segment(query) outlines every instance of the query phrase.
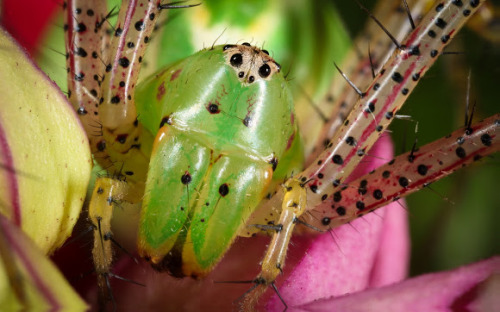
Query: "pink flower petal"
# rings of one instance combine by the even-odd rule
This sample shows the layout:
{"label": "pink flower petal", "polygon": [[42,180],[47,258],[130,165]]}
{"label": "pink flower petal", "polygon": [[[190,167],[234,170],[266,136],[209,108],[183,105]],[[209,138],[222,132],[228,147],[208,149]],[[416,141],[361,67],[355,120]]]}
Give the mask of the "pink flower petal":
{"label": "pink flower petal", "polygon": [[490,289],[498,289],[498,282],[486,285],[482,284],[489,277],[500,272],[500,257],[494,258],[450,271],[441,273],[430,274],[411,279],[397,284],[341,297],[323,300],[306,304],[297,309],[292,309],[288,311],[349,311],[356,312],[383,311],[387,312],[396,311],[405,311],[409,312],[418,311],[437,312],[460,311],[485,311],[481,308],[494,310],[500,306],[500,296],[490,294],[486,299],[481,291],[485,286]]}

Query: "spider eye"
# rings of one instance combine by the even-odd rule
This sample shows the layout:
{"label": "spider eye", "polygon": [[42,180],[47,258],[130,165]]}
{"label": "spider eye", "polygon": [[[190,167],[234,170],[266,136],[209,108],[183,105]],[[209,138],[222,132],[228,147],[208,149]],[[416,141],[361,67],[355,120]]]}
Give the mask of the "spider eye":
{"label": "spider eye", "polygon": [[243,60],[242,55],[243,54],[237,53],[233,55],[232,54],[230,61],[231,65],[237,67],[238,67],[242,64]]}
{"label": "spider eye", "polygon": [[269,65],[267,64],[263,64],[259,69],[259,75],[263,78],[265,78],[269,76],[271,72],[271,69]]}
{"label": "spider eye", "polygon": [[223,51],[225,51],[230,48],[232,48],[236,45],[231,45],[233,44],[229,45],[230,44],[226,45],[223,47]]}
{"label": "spider eye", "polygon": [[268,55],[269,55],[269,52],[266,50],[261,50],[262,52]]}
{"label": "spider eye", "polygon": [[250,43],[246,42],[245,41],[242,45],[250,47],[251,46]]}

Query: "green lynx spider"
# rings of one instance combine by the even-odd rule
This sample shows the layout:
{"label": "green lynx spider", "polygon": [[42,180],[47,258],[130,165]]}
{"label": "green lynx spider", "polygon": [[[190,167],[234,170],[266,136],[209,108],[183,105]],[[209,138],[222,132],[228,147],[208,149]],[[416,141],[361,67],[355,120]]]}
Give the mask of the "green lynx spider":
{"label": "green lynx spider", "polygon": [[[325,148],[304,171],[298,173],[293,157],[301,151],[290,95],[279,66],[265,51],[247,44],[214,46],[161,71],[136,88],[143,53],[163,8],[157,2],[139,1],[123,1],[112,38],[108,38],[101,23],[108,12],[101,2],[70,1],[65,4],[67,11],[65,23],[68,42],[69,96],[86,128],[94,158],[111,173],[122,175],[118,179],[100,178],[95,185],[88,214],[95,226],[94,258],[101,288],[105,291],[112,258],[110,242],[102,237],[112,232],[109,226],[113,203],[117,201],[143,202],[139,232],[139,253],[151,262],[156,269],[169,271],[172,275],[200,277],[208,273],[224,254],[237,235],[248,236],[263,229],[272,233],[273,238],[262,265],[262,272],[255,280],[257,287],[245,297],[244,306],[248,311],[282,270],[289,240],[297,220],[316,230],[325,231],[359,217],[389,201],[416,190],[467,162],[498,149],[499,144],[495,132],[498,116],[471,127],[458,147],[455,136],[435,144],[446,145],[456,152],[437,164],[415,163],[416,167],[405,167],[408,155],[403,155],[394,161],[395,167],[404,167],[407,176],[394,169],[383,170],[381,176],[395,177],[396,183],[383,190],[372,185],[375,174],[361,179],[358,193],[367,197],[354,199],[345,195],[350,190],[343,183],[391,121],[407,97],[444,48],[482,1],[446,1],[437,5],[401,43],[365,91],[346,119],[334,127]],[[294,172],[294,177],[287,180],[275,192],[267,190],[273,179],[280,181]],[[206,80],[217,81],[216,88],[197,90]],[[95,134],[94,124],[102,125],[102,133]],[[252,129],[261,132],[261,136],[245,133]],[[166,200],[164,188],[173,191]],[[240,180],[248,182],[237,188]],[[207,128],[197,126],[207,122]]]}

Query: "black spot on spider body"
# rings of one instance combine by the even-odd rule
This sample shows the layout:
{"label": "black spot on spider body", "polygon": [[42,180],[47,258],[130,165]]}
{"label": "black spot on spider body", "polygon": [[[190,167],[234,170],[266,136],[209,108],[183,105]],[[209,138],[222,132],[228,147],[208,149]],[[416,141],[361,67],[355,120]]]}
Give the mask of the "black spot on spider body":
{"label": "black spot on spider body", "polygon": [[373,90],[377,91],[380,87],[380,84],[379,83],[375,83],[373,87]]}
{"label": "black spot on spider body", "polygon": [[427,34],[428,34],[429,37],[434,38],[436,37],[436,35],[435,31],[431,30],[429,30]]}
{"label": "black spot on spider body", "polygon": [[417,45],[415,46],[411,46],[409,49],[409,54],[412,55],[416,56],[420,55],[420,53],[419,46]]}
{"label": "black spot on spider body", "polygon": [[327,194],[323,194],[325,195],[322,195],[321,200],[323,201],[327,199],[328,195]]}
{"label": "black spot on spider body", "polygon": [[112,68],[111,64],[107,64],[109,65],[106,65],[105,71],[108,72],[110,72]]}
{"label": "black spot on spider body", "polygon": [[99,187],[96,192],[98,193],[96,194],[102,194],[104,192],[103,188]]}
{"label": "black spot on spider body", "polygon": [[357,145],[357,141],[351,136],[350,136],[348,137],[347,137],[345,141],[348,145],[352,146],[356,146]]}
{"label": "black spot on spider body", "polygon": [[471,6],[475,8],[476,7],[479,5],[480,1],[478,0],[471,0],[470,3]]}
{"label": "black spot on spider body", "polygon": [[457,140],[457,144],[462,145],[465,141],[466,140],[462,137],[458,137]]}
{"label": "black spot on spider body", "polygon": [[78,115],[86,115],[87,113],[87,112],[84,107],[79,107],[77,111]]}
{"label": "black spot on spider body", "polygon": [[325,176],[321,173],[318,173],[317,176],[319,179],[323,179],[324,177]]}
{"label": "black spot on spider body", "polygon": [[75,28],[75,31],[79,33],[85,32],[87,29],[86,25],[82,23],[78,23]]}
{"label": "black spot on spider body", "polygon": [[185,185],[189,185],[187,184],[191,183],[192,179],[191,175],[187,172],[185,174],[181,176],[181,183]]}
{"label": "black spot on spider body", "polygon": [[263,64],[259,69],[259,75],[263,78],[265,78],[269,76],[271,72],[271,69],[269,65],[267,64]]}
{"label": "black spot on spider body", "polygon": [[341,165],[343,164],[343,160],[341,156],[337,154],[338,155],[334,155],[332,159],[333,163],[338,164],[336,165]]}
{"label": "black spot on spider body", "polygon": [[334,202],[338,202],[341,201],[342,197],[341,193],[342,192],[338,191],[334,193],[333,196],[333,200]]}
{"label": "black spot on spider body", "polygon": [[155,16],[154,12],[153,14],[152,12],[149,16],[149,18],[151,21],[154,20]]}
{"label": "black spot on spider body", "polygon": [[372,102],[370,102],[367,104],[367,108],[365,110],[366,113],[373,113],[375,110],[375,104],[372,100]]}
{"label": "black spot on spider body", "polygon": [[85,76],[85,74],[81,72],[77,74],[76,73],[74,77],[75,81],[83,81]]}
{"label": "black spot on spider body", "polygon": [[212,114],[218,114],[220,111],[218,105],[213,103],[210,103],[208,107],[209,108],[207,108],[211,115]]}
{"label": "black spot on spider body", "polygon": [[421,164],[417,167],[417,171],[420,175],[424,176],[426,175],[428,171],[428,167],[426,165],[422,164]]}
{"label": "black spot on spider body", "polygon": [[483,144],[483,145],[487,146],[491,146],[492,140],[491,136],[488,134],[486,133],[481,136],[481,141]]}
{"label": "black spot on spider body", "polygon": [[453,0],[452,3],[453,4],[458,7],[462,7],[463,6],[463,2],[460,0]]}
{"label": "black spot on spider body", "polygon": [[378,132],[381,132],[383,130],[383,126],[382,125],[378,125],[376,128],[377,133]]}
{"label": "black spot on spider body", "polygon": [[396,73],[393,73],[392,77],[391,77],[393,81],[397,82],[395,83],[399,83],[403,82],[403,76],[398,72],[394,72]]}
{"label": "black spot on spider body", "polygon": [[389,120],[393,117],[393,113],[391,112],[386,112],[385,114],[385,118]]}
{"label": "black spot on spider body", "polygon": [[278,159],[275,157],[273,157],[269,162],[269,164],[273,165],[272,166],[273,172],[276,170],[278,163]]}
{"label": "black spot on spider body", "polygon": [[383,193],[380,189],[376,189],[375,191],[374,189],[373,196],[374,198],[378,200],[382,199],[383,197]]}
{"label": "black spot on spider body", "polygon": [[119,84],[120,87],[125,87],[125,82],[123,81],[122,80]]}
{"label": "black spot on spider body", "polygon": [[136,22],[134,26],[137,31],[143,31],[145,29],[145,25],[143,21],[144,20],[140,20]]}
{"label": "black spot on spider body", "polygon": [[87,53],[83,48],[79,47],[74,51],[75,55],[82,57],[86,57],[87,55]]}
{"label": "black spot on spider body", "polygon": [[437,11],[435,12],[441,12],[444,7],[444,5],[445,4],[441,3],[437,5],[435,10]]}
{"label": "black spot on spider body", "polygon": [[148,44],[146,43],[148,43],[150,38],[147,36],[144,38],[144,43]]}
{"label": "black spot on spider body", "polygon": [[468,17],[471,13],[471,11],[467,9],[464,9],[463,12],[462,11],[464,17]]}
{"label": "black spot on spider body", "polygon": [[403,96],[404,95],[407,95],[409,93],[409,89],[407,88],[403,88],[401,92]]}
{"label": "black spot on spider body", "polygon": [[128,42],[127,45],[127,47],[132,49],[133,47],[134,49],[135,45],[133,42]]}
{"label": "black spot on spider body", "polygon": [[339,216],[344,216],[346,213],[346,209],[344,207],[340,206],[341,207],[336,208],[336,211]]}
{"label": "black spot on spider body", "polygon": [[317,193],[318,190],[316,189],[318,188],[317,185],[311,185],[310,188],[313,193]]}
{"label": "black spot on spider body", "polygon": [[133,176],[134,174],[134,172],[132,171],[125,171],[125,174],[129,176]]}
{"label": "black spot on spider body", "polygon": [[117,37],[121,36],[122,32],[123,34],[123,29],[122,29],[118,27],[115,31],[115,36]]}
{"label": "black spot on spider body", "polygon": [[332,183],[334,187],[338,187],[340,185],[340,181],[341,180],[337,179],[332,182]]}
{"label": "black spot on spider body", "polygon": [[170,116],[167,116],[163,117],[160,123],[159,129],[160,128],[161,128],[166,124],[171,125],[172,123],[172,118],[171,120]]}
{"label": "black spot on spider body", "polygon": [[434,49],[432,51],[431,49],[430,56],[432,57],[436,57],[438,55],[438,51]]}
{"label": "black spot on spider body", "polygon": [[249,83],[253,83],[255,81],[255,77],[254,76],[250,76],[248,79]]}
{"label": "black spot on spider body", "polygon": [[364,187],[359,187],[358,190],[358,194],[361,195],[365,195],[367,193],[367,189],[366,186],[362,186]]}
{"label": "black spot on spider body", "polygon": [[77,15],[81,14],[82,11],[81,8],[77,8],[76,7],[75,12]]}
{"label": "black spot on spider body", "polygon": [[242,120],[244,121],[242,121],[245,126],[248,127],[251,125],[251,118],[248,116],[247,116]]}
{"label": "black spot on spider body", "polygon": [[98,53],[95,51],[93,51],[92,54],[92,58],[97,59],[98,57]]}
{"label": "black spot on spider body", "polygon": [[122,144],[124,144],[125,143],[128,136],[128,134],[119,134],[121,135],[117,135],[116,140],[117,141]]}
{"label": "black spot on spider body", "polygon": [[222,184],[219,188],[219,194],[223,197],[225,197],[229,192],[229,188],[227,184],[228,183],[226,183]]}
{"label": "black spot on spider body", "polygon": [[100,140],[97,144],[97,147],[98,151],[102,151],[101,152],[105,150],[106,148],[106,143],[103,139],[101,142]]}
{"label": "black spot on spider body", "polygon": [[364,202],[360,201],[357,201],[356,204],[357,209],[362,210],[366,207],[365,206]]}
{"label": "black spot on spider body", "polygon": [[360,183],[360,188],[366,188],[368,184],[368,181],[364,179],[365,180],[361,180]]}
{"label": "black spot on spider body", "polygon": [[113,96],[110,101],[112,104],[118,104],[120,101],[120,97],[118,96]]}
{"label": "black spot on spider body", "polygon": [[419,77],[420,79],[420,74],[418,73],[416,73],[412,75],[412,80],[414,81],[418,81]]}
{"label": "black spot on spider body", "polygon": [[447,23],[447,22],[440,18],[439,18],[437,19],[436,20],[435,25],[440,28],[443,29],[446,27]]}
{"label": "black spot on spider body", "polygon": [[447,43],[450,38],[450,36],[448,35],[444,35],[441,37],[441,41],[443,44]]}
{"label": "black spot on spider body", "polygon": [[123,57],[118,60],[118,64],[124,68],[126,68],[130,65],[130,61],[125,57]]}
{"label": "black spot on spider body", "polygon": [[92,9],[88,9],[86,13],[87,13],[87,15],[91,17],[92,16],[94,16],[94,11]]}
{"label": "black spot on spider body", "polygon": [[238,53],[234,54],[233,54],[230,59],[230,64],[235,67],[238,67],[242,65],[243,61],[242,54]]}
{"label": "black spot on spider body", "polygon": [[331,220],[332,219],[328,217],[324,217],[321,222],[323,222],[321,223],[325,226],[328,226],[330,224]]}
{"label": "black spot on spider body", "polygon": [[462,159],[466,157],[466,154],[465,149],[461,148],[463,147],[458,147],[456,150],[456,155],[460,158]]}
{"label": "black spot on spider body", "polygon": [[409,183],[408,179],[405,177],[400,177],[398,181],[401,187],[402,186],[404,188],[408,187]]}
{"label": "black spot on spider body", "polygon": [[389,172],[391,171],[385,170],[384,172],[383,170],[382,177],[385,179],[389,178],[391,173]]}

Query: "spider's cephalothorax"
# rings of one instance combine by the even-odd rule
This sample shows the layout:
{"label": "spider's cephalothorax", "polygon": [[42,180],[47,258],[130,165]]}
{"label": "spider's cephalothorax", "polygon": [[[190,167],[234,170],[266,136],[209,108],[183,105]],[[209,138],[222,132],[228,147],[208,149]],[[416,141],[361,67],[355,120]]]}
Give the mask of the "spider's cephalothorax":
{"label": "spider's cephalothorax", "polygon": [[197,53],[150,77],[137,90],[136,95],[139,119],[148,131],[156,134],[148,174],[139,230],[139,247],[141,255],[149,259],[156,269],[169,271],[176,276],[198,276],[208,272],[227,250],[247,219],[264,195],[278,166],[283,167],[281,160],[286,152],[291,150],[296,131],[291,94],[278,64],[264,51],[245,43],[241,45],[217,46]]}

